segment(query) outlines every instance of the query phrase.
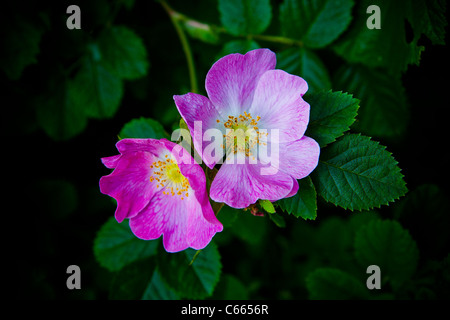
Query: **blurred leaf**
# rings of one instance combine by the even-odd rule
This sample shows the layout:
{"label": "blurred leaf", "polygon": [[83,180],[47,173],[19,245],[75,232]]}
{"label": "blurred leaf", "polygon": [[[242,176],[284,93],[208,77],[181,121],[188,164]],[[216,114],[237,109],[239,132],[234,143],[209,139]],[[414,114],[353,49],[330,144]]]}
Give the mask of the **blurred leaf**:
{"label": "blurred leaf", "polygon": [[201,299],[210,296],[213,292],[216,285],[219,280],[222,266],[220,260],[220,255],[214,243],[210,243],[207,247],[199,251],[189,248],[181,252],[175,253],[160,252],[158,255],[159,260],[158,265],[161,276],[169,286],[176,290],[182,297],[190,299]]}
{"label": "blurred leaf", "polygon": [[315,139],[321,147],[323,147],[339,138],[344,132],[348,130],[355,120],[359,106],[359,100],[355,98],[350,94],[340,92],[324,91],[307,95],[303,98],[310,104],[310,119],[306,133],[306,135]]}
{"label": "blurred leaf", "polygon": [[269,218],[276,226],[280,228],[284,228],[286,227],[286,223],[284,218],[280,215],[278,213],[274,212],[275,213],[270,213],[268,214]]}
{"label": "blurred leaf", "polygon": [[98,44],[100,49],[102,65],[109,71],[120,78],[130,80],[136,79],[148,74],[149,62],[147,56],[147,52],[142,39],[132,30],[124,26],[111,26],[113,27],[105,28],[98,38]]}
{"label": "blurred leaf", "polygon": [[257,34],[264,32],[271,22],[272,13],[271,5],[269,0],[219,0],[218,7],[220,14],[221,23],[230,33],[236,36],[240,35]]}
{"label": "blurred leaf", "polygon": [[50,137],[55,140],[66,140],[75,136],[83,131],[87,124],[87,117],[85,111],[85,106],[80,96],[85,92],[77,92],[72,80],[64,79],[54,79],[50,80],[49,88],[43,94],[38,96],[35,101],[36,109],[36,119],[40,126],[46,133]]}
{"label": "blurred leaf", "polygon": [[141,298],[143,300],[175,300],[180,298],[177,293],[164,282],[157,268],[153,273],[151,280],[148,285]]}
{"label": "blurred leaf", "polygon": [[288,198],[285,198],[277,202],[281,209],[292,215],[296,217],[301,217],[306,220],[309,219],[314,220],[317,216],[317,196],[315,188],[310,177],[298,180],[299,185],[299,189],[296,195]]}
{"label": "blurred leaf", "polygon": [[263,210],[264,210],[269,213],[275,213],[275,209],[271,201],[267,200],[259,200],[258,202]]}
{"label": "blurred leaf", "polygon": [[[446,23],[444,15],[445,9],[444,1],[423,0],[417,1],[362,0],[358,4],[354,22],[345,36],[336,43],[334,50],[348,62],[364,64],[371,67],[385,67],[388,72],[395,74],[405,70],[409,64],[419,64],[420,54],[425,48],[417,44],[423,32],[435,43],[443,43],[444,29]],[[365,22],[369,17],[366,11],[369,5],[377,5],[381,12],[381,29],[368,29]],[[406,39],[405,19],[411,24],[413,32],[413,39],[409,44]]]}
{"label": "blurred leaf", "polygon": [[376,265],[380,267],[382,280],[385,279],[390,282],[394,290],[398,289],[401,285],[412,277],[416,269],[418,261],[419,253],[416,243],[411,237],[408,231],[404,229],[398,222],[389,220],[374,220],[363,226],[357,231],[355,238],[355,256],[360,265],[365,268],[371,265]]}
{"label": "blurred leaf", "polygon": [[0,62],[0,67],[11,80],[18,80],[21,76],[24,69],[29,65],[37,62],[36,58],[40,50],[39,45],[45,29],[41,24],[21,16],[14,12],[10,12],[0,19],[0,45],[2,48]]}
{"label": "blurred leaf", "polygon": [[260,48],[259,44],[253,40],[247,39],[245,40],[235,40],[225,43],[225,44],[222,49],[215,58],[215,61],[229,54],[236,53],[244,54],[249,51]]}
{"label": "blurred leaf", "polygon": [[334,41],[348,26],[352,18],[351,12],[354,4],[353,0],[318,0],[314,1],[302,0],[284,0],[280,7],[280,21],[282,34],[287,37],[297,39],[302,41],[306,47],[313,48],[322,48]]}
{"label": "blurred leaf", "polygon": [[151,281],[156,267],[155,259],[151,258],[135,262],[118,271],[113,279],[109,295],[109,299],[116,300],[136,300],[142,298],[147,287]]}
{"label": "blurred leaf", "polygon": [[73,92],[73,99],[77,99],[79,104],[84,106],[85,112],[87,116],[97,118],[110,118],[114,116],[120,105],[123,94],[123,85],[121,80],[117,77],[109,72],[97,59],[95,46],[91,46],[92,50],[83,60],[82,66],[73,79],[70,84]]}
{"label": "blurred leaf", "polygon": [[233,227],[231,230],[238,238],[248,243],[253,245],[257,245],[262,242],[267,231],[267,226],[266,221],[263,217],[255,216],[247,212],[242,211],[238,216],[237,220],[233,223]]}
{"label": "blurred leaf", "polygon": [[405,133],[410,116],[406,101],[405,93],[400,76],[393,76],[383,70],[375,70],[359,65],[347,65],[338,70],[334,78],[334,85],[336,89],[344,90],[351,93],[360,100],[360,107],[358,111],[358,121],[353,125],[358,131],[371,136],[384,137],[398,137]]}
{"label": "blurred leaf", "polygon": [[322,90],[327,90],[331,89],[331,83],[328,71],[318,56],[313,51],[303,48],[289,48],[285,50],[277,53],[277,68],[281,69],[289,73],[297,75],[306,80],[308,84],[308,94]]}
{"label": "blurred leaf", "polygon": [[181,20],[181,24],[186,31],[191,37],[202,41],[208,43],[215,44],[219,42],[219,34],[215,27],[210,25],[193,20],[187,19],[189,20]]}
{"label": "blurred leaf", "polygon": [[39,202],[36,205],[40,212],[51,215],[57,219],[65,219],[76,210],[78,202],[78,195],[76,189],[72,182],[58,179],[44,179],[37,182],[34,187],[36,190],[39,198]]}
{"label": "blurred leaf", "polygon": [[248,294],[246,286],[238,279],[234,275],[230,274],[223,274],[219,282],[212,298],[215,300],[248,300]]}
{"label": "blurred leaf", "polygon": [[134,235],[126,222],[119,224],[112,216],[100,229],[94,241],[94,256],[101,265],[111,271],[116,271],[120,270],[125,266],[137,260],[140,260],[156,254],[156,250],[159,242],[158,240],[153,240],[151,241],[139,239]]}
{"label": "blurred leaf", "polygon": [[162,125],[157,121],[153,119],[149,118],[139,117],[141,118],[134,119],[125,124],[119,134],[120,139],[131,138],[151,138],[156,139],[169,138]]}
{"label": "blurred leaf", "polygon": [[404,195],[407,191],[404,180],[396,161],[389,152],[385,150],[385,147],[365,136],[358,134],[347,134],[326,148],[322,149],[319,164],[313,174],[313,180],[317,191],[325,200],[345,209],[356,210],[367,210],[387,204]]}
{"label": "blurred leaf", "polygon": [[217,217],[224,227],[228,227],[232,225],[235,220],[237,219],[239,214],[242,214],[243,211],[241,209],[237,209],[227,206],[229,205],[224,204],[222,208],[220,210],[217,215]]}
{"label": "blurred leaf", "polygon": [[319,268],[309,274],[306,279],[306,286],[308,290],[310,299],[317,300],[345,300],[368,299],[369,295],[368,290],[363,283],[353,276],[352,275],[338,269],[330,268]]}

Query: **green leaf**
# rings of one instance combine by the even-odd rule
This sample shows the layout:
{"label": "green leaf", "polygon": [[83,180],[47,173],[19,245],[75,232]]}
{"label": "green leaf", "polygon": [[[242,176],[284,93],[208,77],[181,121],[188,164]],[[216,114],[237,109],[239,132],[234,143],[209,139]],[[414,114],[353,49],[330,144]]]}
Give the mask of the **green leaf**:
{"label": "green leaf", "polygon": [[296,195],[288,198],[285,198],[277,202],[281,209],[292,215],[296,217],[301,217],[306,220],[309,219],[314,220],[317,216],[317,196],[315,188],[310,177],[298,180],[299,185],[299,189]]}
{"label": "green leaf", "polygon": [[39,45],[43,34],[45,30],[41,24],[31,19],[27,19],[13,12],[11,12],[3,17],[0,22],[0,44],[2,48],[0,62],[0,67],[5,73],[10,80],[18,80],[21,76],[24,69],[28,66],[37,62],[36,58],[40,50]]}
{"label": "green leaf", "polygon": [[319,268],[309,274],[306,279],[306,286],[308,290],[310,299],[315,300],[345,300],[368,299],[369,295],[368,290],[363,283],[349,273],[333,268]]}
{"label": "green leaf", "polygon": [[84,105],[86,115],[90,117],[99,118],[110,118],[114,116],[120,105],[123,94],[123,83],[118,77],[110,73],[97,59],[95,45],[91,45],[91,52],[83,60],[82,66],[71,83],[70,88],[74,94],[74,98],[80,101],[77,103]]}
{"label": "green leaf", "polygon": [[403,284],[412,277],[416,269],[418,260],[419,252],[416,244],[407,230],[403,229],[399,222],[388,220],[373,220],[359,229],[356,234],[354,243],[355,249],[355,256],[359,264],[365,268],[370,265],[376,265],[380,267],[382,282],[386,280],[389,281],[395,291]]}
{"label": "green leaf", "polygon": [[352,97],[352,95],[346,93],[326,91],[305,95],[305,99],[310,105],[310,119],[307,130],[306,135],[315,139],[321,147],[323,147],[334,141],[346,131],[348,130],[355,120],[359,106],[359,100]]}
{"label": "green leaf", "polygon": [[318,0],[314,1],[302,0],[284,0],[280,7],[280,21],[282,34],[287,37],[297,39],[302,41],[306,47],[313,48],[322,48],[334,41],[350,24],[352,17],[351,12],[354,4],[353,0]]}
{"label": "green leaf", "polygon": [[142,240],[136,237],[129,228],[128,223],[123,223],[119,224],[112,216],[100,229],[94,241],[94,254],[97,261],[104,267],[111,271],[117,271],[121,269],[132,262],[146,258],[156,254],[156,251],[159,241],[150,241]]}
{"label": "green leaf", "polygon": [[155,271],[156,265],[154,257],[153,258],[137,261],[127,266],[115,274],[111,286],[109,294],[109,299],[114,300],[135,300],[143,298],[144,293],[151,282]]}
{"label": "green leaf", "polygon": [[[354,22],[350,27],[348,33],[335,44],[334,49],[341,57],[352,63],[362,63],[371,67],[385,67],[388,72],[395,74],[405,70],[409,64],[419,64],[420,56],[425,47],[417,45],[422,33],[426,34],[434,43],[443,43],[446,23],[445,16],[445,6],[444,1],[428,1],[424,0],[416,1],[365,0],[364,0],[358,3]],[[380,9],[381,29],[368,29],[365,21],[370,17],[366,12],[369,5],[377,5]],[[413,33],[413,39],[408,44],[406,37],[405,20],[410,23]]]}
{"label": "green leaf", "polygon": [[168,285],[178,292],[182,297],[190,299],[200,299],[211,296],[220,277],[222,266],[220,260],[220,255],[215,245],[211,242],[207,247],[199,251],[190,248],[178,253],[173,253],[161,252],[158,254],[159,262],[158,266],[161,275]]}
{"label": "green leaf", "polygon": [[404,195],[407,190],[401,171],[392,155],[383,146],[367,137],[359,134],[347,134],[326,148],[322,149],[318,167],[314,170],[313,179],[317,191],[325,200],[345,209],[356,210],[367,210],[387,204]]}
{"label": "green leaf", "polygon": [[374,136],[388,138],[393,138],[402,136],[406,130],[410,115],[406,102],[405,91],[399,74],[394,76],[383,70],[371,69],[361,65],[347,65],[338,70],[334,78],[334,88],[350,92],[360,100],[360,107],[358,111],[358,120],[354,125],[356,130],[370,136]]}
{"label": "green leaf", "polygon": [[238,279],[234,276],[230,274],[224,274],[221,278],[219,282],[212,298],[214,300],[248,300],[248,294],[246,286]]}
{"label": "green leaf", "polygon": [[141,298],[143,300],[175,300],[180,298],[177,293],[164,282],[157,268],[154,272],[151,279]]}
{"label": "green leaf", "polygon": [[147,75],[149,64],[147,56],[147,52],[142,39],[132,30],[124,26],[112,26],[103,30],[98,39],[98,44],[100,49],[102,65],[110,72],[120,78],[129,80],[133,80]]}
{"label": "green leaf", "polygon": [[318,56],[313,51],[303,48],[290,48],[277,53],[277,68],[281,69],[289,73],[297,75],[305,79],[308,84],[308,93],[316,92],[322,90],[327,90],[331,89],[331,81],[327,70],[325,66]]}
{"label": "green leaf", "polygon": [[163,126],[157,121],[153,119],[149,118],[139,117],[141,118],[134,119],[125,124],[121,130],[118,136],[122,139],[127,138],[152,138],[154,139],[169,138],[167,133],[165,131]]}
{"label": "green leaf", "polygon": [[236,221],[234,221],[231,231],[237,237],[241,240],[248,243],[252,245],[259,245],[263,241],[265,236],[267,232],[267,220],[262,217],[252,215],[248,212],[243,212],[241,210]]}
{"label": "green leaf", "polygon": [[284,218],[280,215],[279,214],[274,212],[275,213],[272,213],[268,214],[269,218],[276,226],[280,228],[284,228],[286,227],[286,223]]}
{"label": "green leaf", "polygon": [[221,23],[231,34],[236,36],[240,35],[257,34],[264,32],[271,22],[272,14],[271,4],[269,0],[219,0],[218,7],[220,14]]}
{"label": "green leaf", "polygon": [[263,209],[267,212],[272,214],[276,212],[274,207],[271,201],[267,200],[259,200],[259,203],[262,209]]}
{"label": "green leaf", "polygon": [[87,124],[87,117],[85,111],[85,106],[81,97],[85,93],[76,91],[72,81],[65,78],[59,79],[50,79],[48,88],[43,94],[37,97],[35,101],[36,109],[36,118],[38,123],[48,136],[57,141],[66,140],[75,136],[83,131]]}

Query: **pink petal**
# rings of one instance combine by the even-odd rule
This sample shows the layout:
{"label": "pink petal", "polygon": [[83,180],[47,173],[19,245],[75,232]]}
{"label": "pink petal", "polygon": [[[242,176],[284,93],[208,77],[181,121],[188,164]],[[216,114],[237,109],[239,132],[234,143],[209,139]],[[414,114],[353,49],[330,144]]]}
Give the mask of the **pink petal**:
{"label": "pink petal", "polygon": [[121,140],[116,143],[116,147],[121,154],[134,152],[139,151],[144,151],[149,152],[155,155],[159,155],[163,149],[163,147],[159,140],[155,139],[135,139],[127,138]]}
{"label": "pink petal", "polygon": [[276,57],[274,53],[268,49],[258,49],[247,52],[245,55],[239,54],[230,54],[220,59],[212,66],[207,75],[205,85],[208,96],[212,103],[222,115],[224,119],[230,115],[237,116],[248,109],[252,102],[257,82],[261,75],[268,70],[274,69],[276,64]]}
{"label": "pink petal", "polygon": [[271,201],[275,201],[285,197],[290,193],[293,188],[293,178],[288,174],[280,170],[275,170],[275,173],[271,175],[261,175],[261,169],[266,167],[259,162],[256,164],[235,164],[223,163],[212,183],[210,190],[210,195],[211,199],[217,202],[223,202],[232,207],[237,208],[244,208],[254,203],[259,199],[266,199]]}
{"label": "pink petal", "polygon": [[[219,129],[221,132],[224,131],[224,120],[209,99],[201,95],[193,93],[189,93],[184,95],[175,95],[174,97],[175,103],[181,115],[185,121],[192,136],[195,149],[209,168],[213,168],[216,162],[213,156],[208,152],[203,151],[212,143],[204,140],[204,135],[206,130],[213,128]],[[219,150],[222,143],[222,136],[219,140],[212,142],[218,145],[216,149]]]}
{"label": "pink petal", "polygon": [[108,168],[110,169],[114,169],[116,167],[119,160],[121,156],[120,154],[118,155],[107,157],[101,158],[102,163]]}
{"label": "pink petal", "polygon": [[309,104],[302,99],[303,94],[307,91],[308,87],[306,82],[301,78],[297,76],[289,74],[281,70],[269,70],[262,75],[257,84],[253,101],[249,111],[255,119],[258,116],[262,117],[258,123],[258,128],[268,130],[269,134],[269,141],[271,136],[270,129],[279,129],[279,142],[284,142],[293,141],[301,138],[306,130],[309,119]]}
{"label": "pink petal", "polygon": [[149,182],[149,178],[151,174],[150,165],[154,160],[154,156],[150,153],[141,151],[122,155],[117,163],[116,167],[112,173],[100,179],[100,191],[116,199],[117,203],[117,208],[115,214],[116,220],[120,223],[126,218],[130,218],[135,216],[144,208],[145,208],[155,193],[155,185]]}
{"label": "pink petal", "polygon": [[304,135],[301,139],[288,143],[280,144],[280,170],[288,173],[296,179],[301,179],[307,176],[317,167],[320,153],[320,146],[315,140]]}

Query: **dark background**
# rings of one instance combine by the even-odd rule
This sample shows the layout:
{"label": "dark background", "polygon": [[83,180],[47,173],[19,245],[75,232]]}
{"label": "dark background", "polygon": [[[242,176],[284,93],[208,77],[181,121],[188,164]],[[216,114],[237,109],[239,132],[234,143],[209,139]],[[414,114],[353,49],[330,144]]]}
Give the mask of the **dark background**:
{"label": "dark background", "polygon": [[[77,51],[77,39],[65,27],[65,10],[69,2],[62,2],[9,5],[2,14],[18,10],[27,16],[32,16],[37,8],[51,12],[50,18],[61,22],[61,28],[46,33],[42,40],[37,63],[26,68],[18,81],[12,81],[0,72],[2,95],[2,146],[4,187],[2,218],[7,254],[3,262],[8,271],[5,275],[13,284],[10,297],[14,299],[107,299],[111,273],[97,264],[92,251],[93,240],[100,227],[115,211],[115,203],[99,192],[98,183],[101,176],[109,172],[100,162],[101,157],[114,155],[118,132],[127,121],[141,116],[159,119],[169,132],[178,119],[171,95],[189,91],[189,81],[185,59],[179,40],[165,11],[154,1],[137,1],[131,11],[120,10],[113,23],[123,24],[138,32],[147,47],[150,66],[148,77],[134,81],[127,81],[121,106],[113,119],[90,120],[82,133],[66,141],[53,141],[35,124],[33,98],[41,92],[47,75],[53,71],[56,60],[66,65],[70,60],[65,61],[66,51]],[[411,116],[406,136],[396,141],[375,138],[386,146],[399,163],[410,191],[424,184],[436,184],[445,196],[449,195],[448,170],[450,164],[448,158],[449,103],[448,46],[434,46],[424,37],[420,40],[426,48],[422,55],[420,66],[411,65],[402,77],[411,111]],[[427,219],[428,212],[417,208],[403,223],[417,242],[421,253],[421,261],[428,259],[442,260],[448,252],[448,218],[436,221]],[[267,248],[269,255],[255,254],[254,262],[248,262],[253,277],[262,281],[257,292],[251,298],[305,298],[306,294],[301,290],[294,295],[283,296],[283,286],[289,277],[280,275],[277,264],[283,257],[274,246]],[[220,48],[191,39],[201,91],[205,75]],[[205,2],[172,1],[172,7],[199,20],[220,24],[216,5],[209,5],[213,9],[205,10]],[[248,257],[245,250],[237,248],[238,240],[232,240],[230,244],[221,248],[223,271],[235,274],[246,274],[235,261]],[[109,17],[107,12],[89,11],[89,2],[81,2],[82,14],[82,32],[95,34]],[[82,272],[82,290],[72,291],[66,289],[66,267],[72,264],[80,265]],[[314,227],[330,216],[346,217],[350,213],[319,201],[318,219],[308,222]],[[58,181],[69,181],[75,188],[75,199],[62,196]],[[295,218],[288,216],[285,230],[270,226],[269,235],[290,234]],[[343,62],[338,58],[326,60],[331,74]],[[378,210],[383,217],[391,218],[394,205]]]}

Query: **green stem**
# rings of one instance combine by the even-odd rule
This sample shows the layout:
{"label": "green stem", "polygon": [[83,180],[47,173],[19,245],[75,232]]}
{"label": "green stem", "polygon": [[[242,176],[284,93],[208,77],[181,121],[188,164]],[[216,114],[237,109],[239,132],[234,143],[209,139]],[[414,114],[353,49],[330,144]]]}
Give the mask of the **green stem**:
{"label": "green stem", "polygon": [[193,57],[192,52],[187,37],[179,23],[180,17],[181,15],[175,11],[164,1],[159,1],[165,10],[168,14],[175,28],[178,35],[184,52],[186,57],[188,67],[191,86],[191,92],[198,93],[197,79]]}

